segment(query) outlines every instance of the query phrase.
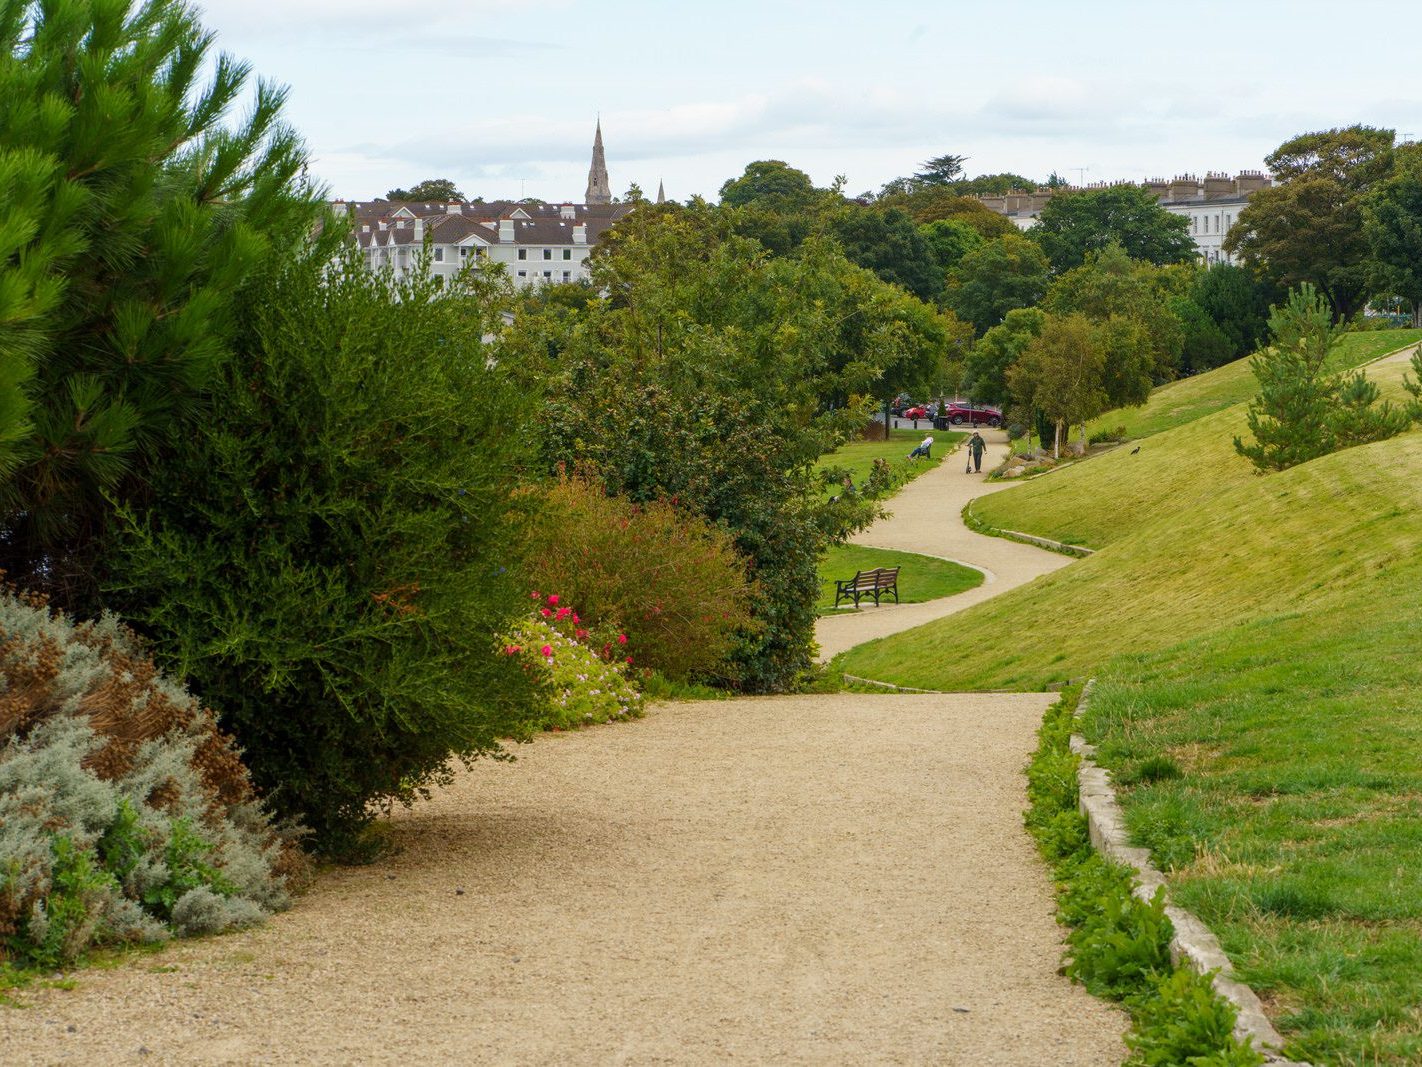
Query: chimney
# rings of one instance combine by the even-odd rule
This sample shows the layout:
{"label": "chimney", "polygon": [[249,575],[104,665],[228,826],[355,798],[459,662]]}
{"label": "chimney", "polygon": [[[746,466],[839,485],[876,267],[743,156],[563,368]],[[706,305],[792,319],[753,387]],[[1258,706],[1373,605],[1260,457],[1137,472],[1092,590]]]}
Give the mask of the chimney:
{"label": "chimney", "polygon": [[1152,195],[1159,201],[1166,200],[1169,196],[1170,184],[1167,180],[1160,178],[1151,178],[1144,182],[1142,187]]}
{"label": "chimney", "polygon": [[462,214],[463,204],[457,201],[452,201],[444,205],[445,215],[455,215]]}
{"label": "chimney", "polygon": [[1200,194],[1199,180],[1193,175],[1175,176],[1170,185],[1169,194],[1170,201],[1175,202],[1194,200],[1199,198]]}
{"label": "chimney", "polygon": [[370,228],[369,224],[362,224],[361,228],[361,232],[366,234],[370,233]]}
{"label": "chimney", "polygon": [[383,232],[388,229],[388,223],[386,219],[382,219],[378,221],[378,227],[379,231]]}
{"label": "chimney", "polygon": [[1234,196],[1237,190],[1235,180],[1227,174],[1215,173],[1208,173],[1205,178],[1204,185],[1204,194],[1206,199],[1216,199]]}
{"label": "chimney", "polygon": [[1269,176],[1259,171],[1241,171],[1235,179],[1239,194],[1247,195],[1264,188],[1269,187],[1272,183]]}
{"label": "chimney", "polygon": [[565,203],[560,206],[560,218],[567,220],[574,220],[576,217],[576,211],[573,204],[569,203]]}
{"label": "chimney", "polygon": [[347,213],[347,206],[345,202],[341,200],[337,200],[330,205],[333,214],[337,217],[344,217]]}
{"label": "chimney", "polygon": [[585,223],[577,223],[572,227],[573,243],[587,245],[587,228]]}
{"label": "chimney", "polygon": [[498,226],[499,239],[501,243],[511,243],[515,240],[514,221],[510,219],[500,219]]}

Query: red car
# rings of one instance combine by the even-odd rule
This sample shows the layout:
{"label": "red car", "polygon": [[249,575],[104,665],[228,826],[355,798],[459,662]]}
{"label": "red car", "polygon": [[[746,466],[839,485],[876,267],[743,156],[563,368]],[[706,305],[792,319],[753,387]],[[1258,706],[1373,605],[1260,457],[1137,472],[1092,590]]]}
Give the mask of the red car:
{"label": "red car", "polygon": [[903,409],[901,417],[908,419],[925,419],[929,417],[928,410],[924,405],[917,405]]}
{"label": "red car", "polygon": [[992,427],[999,427],[1003,421],[1003,414],[999,409],[987,406],[953,403],[948,403],[934,420],[934,428],[945,429],[950,426],[967,425],[986,425]]}

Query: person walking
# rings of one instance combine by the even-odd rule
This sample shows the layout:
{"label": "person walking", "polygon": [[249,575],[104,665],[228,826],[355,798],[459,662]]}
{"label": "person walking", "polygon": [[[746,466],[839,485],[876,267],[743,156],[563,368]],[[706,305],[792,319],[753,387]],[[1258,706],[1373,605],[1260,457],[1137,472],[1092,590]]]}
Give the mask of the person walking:
{"label": "person walking", "polygon": [[915,459],[919,457],[927,458],[931,458],[931,448],[934,442],[932,435],[926,435],[922,442],[911,451],[906,458],[911,459]]}
{"label": "person walking", "polygon": [[974,431],[968,443],[968,451],[976,473],[980,473],[982,459],[986,444],[979,432]]}

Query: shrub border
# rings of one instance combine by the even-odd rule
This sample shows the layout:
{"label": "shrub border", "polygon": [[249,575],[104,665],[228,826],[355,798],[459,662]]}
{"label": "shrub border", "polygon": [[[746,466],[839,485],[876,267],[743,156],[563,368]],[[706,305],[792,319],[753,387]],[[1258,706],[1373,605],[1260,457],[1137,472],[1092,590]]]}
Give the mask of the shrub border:
{"label": "shrub border", "polygon": [[961,514],[965,526],[975,532],[1031,545],[1077,558],[1083,558],[1095,554],[1096,550],[1084,546],[1072,545],[1025,533],[995,527],[974,515],[972,511],[973,500],[969,500],[964,506]]}
{"label": "shrub border", "polygon": [[1233,1036],[1243,1044],[1251,1039],[1270,1067],[1311,1067],[1306,1063],[1288,1059],[1280,1053],[1285,1041],[1262,1010],[1262,1003],[1251,988],[1233,977],[1233,966],[1212,931],[1194,914],[1171,903],[1165,875],[1152,864],[1149,849],[1133,846],[1107,770],[1095,763],[1095,749],[1078,731],[1096,683],[1093,677],[1083,688],[1073,716],[1073,730],[1069,742],[1071,751],[1078,756],[1079,811],[1086,819],[1091,846],[1106,857],[1131,869],[1137,881],[1132,894],[1147,904],[1159,889],[1165,893],[1165,912],[1174,929],[1170,942],[1171,959],[1178,965],[1183,963],[1209,980],[1217,995],[1232,1003],[1237,1013]]}

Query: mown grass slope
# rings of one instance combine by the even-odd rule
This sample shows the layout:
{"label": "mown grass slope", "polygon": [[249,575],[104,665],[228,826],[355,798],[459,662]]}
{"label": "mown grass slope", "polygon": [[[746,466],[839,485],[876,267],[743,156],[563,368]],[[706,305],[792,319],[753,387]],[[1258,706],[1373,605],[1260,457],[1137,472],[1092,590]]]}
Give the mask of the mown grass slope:
{"label": "mown grass slope", "polygon": [[[882,567],[899,567],[898,603],[917,603],[952,595],[980,585],[985,580],[982,572],[945,559],[912,553],[852,544],[831,547],[819,564],[821,590],[818,608],[822,614],[834,614],[854,608],[842,602],[839,609],[834,609],[837,580],[851,580],[858,571]],[[897,602],[891,596],[884,603]]]}
{"label": "mown grass slope", "polygon": [[[1099,680],[1086,729],[1116,778],[1132,830],[1168,871],[1180,900],[1216,929],[1242,976],[1258,989],[1297,1057],[1322,1065],[1422,1063],[1422,663],[1422,432],[1329,456],[1288,471],[1261,476],[1234,454],[1230,438],[1244,426],[1242,404],[1148,438],[1135,458],[1123,449],[981,501],[980,510],[1002,525],[1060,538],[1071,532],[1103,547],[1098,554],[959,615],[852,650],[835,663],[858,676],[931,689],[1028,688],[1091,675]],[[1405,363],[1370,370],[1387,392],[1397,393]]]}
{"label": "mown grass slope", "polygon": [[[1144,407],[1120,409],[1107,413],[1089,424],[1089,432],[1124,427],[1129,438],[1140,438],[1186,423],[1247,400],[1258,390],[1247,359],[1243,358],[1202,374],[1170,383],[1154,391]],[[1422,339],[1422,329],[1360,331],[1347,334],[1334,354],[1332,365],[1339,370],[1355,367]]]}
{"label": "mown grass slope", "polygon": [[[1140,441],[1138,445],[1119,448],[974,502],[973,514],[995,527],[1025,532],[1098,549],[1130,534],[1155,517],[1167,514],[1182,525],[1190,524],[1191,516],[1225,491],[1260,480],[1250,463],[1233,450],[1233,437],[1246,435],[1247,401],[1253,390],[1244,400],[1212,414],[1201,416]],[[1405,399],[1401,382],[1410,369],[1406,360],[1391,360],[1367,368],[1368,377],[1377,382],[1385,398]],[[1349,335],[1368,339],[1385,332]]]}

